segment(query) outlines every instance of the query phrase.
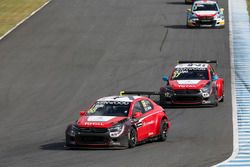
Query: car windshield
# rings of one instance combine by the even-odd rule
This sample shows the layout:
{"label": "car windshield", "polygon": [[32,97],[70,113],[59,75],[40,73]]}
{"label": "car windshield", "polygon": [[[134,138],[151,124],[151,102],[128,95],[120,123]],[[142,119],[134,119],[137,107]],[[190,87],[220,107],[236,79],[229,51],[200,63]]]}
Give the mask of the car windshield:
{"label": "car windshield", "polygon": [[90,116],[90,115],[93,116],[128,116],[129,106],[130,108],[130,102],[118,101],[98,101],[87,111],[87,115]]}
{"label": "car windshield", "polygon": [[216,4],[215,3],[213,4],[195,4],[193,8],[193,11],[218,11],[218,8]]}
{"label": "car windshield", "polygon": [[200,69],[192,68],[176,68],[172,75],[171,79],[174,80],[208,80],[208,70],[205,68],[198,68]]}

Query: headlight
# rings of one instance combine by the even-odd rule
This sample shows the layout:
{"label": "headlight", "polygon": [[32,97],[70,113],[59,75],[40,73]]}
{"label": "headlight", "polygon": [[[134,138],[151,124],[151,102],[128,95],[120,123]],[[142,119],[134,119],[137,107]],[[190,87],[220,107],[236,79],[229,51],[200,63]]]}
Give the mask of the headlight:
{"label": "headlight", "polygon": [[125,128],[124,124],[119,123],[109,128],[109,131],[110,137],[116,137],[120,136],[123,132]]}
{"label": "headlight", "polygon": [[211,82],[207,83],[204,87],[200,89],[202,93],[206,93],[210,91],[210,83]]}
{"label": "headlight", "polygon": [[210,83],[207,84],[202,88],[200,90],[202,94],[202,95],[204,98],[208,98],[210,95]]}
{"label": "headlight", "polygon": [[76,132],[78,128],[76,124],[75,123],[71,125],[70,124],[67,130],[67,133],[71,136],[75,136],[76,134]]}
{"label": "headlight", "polygon": [[194,14],[189,18],[193,20],[198,20],[198,17]]}
{"label": "headlight", "polygon": [[218,14],[215,16],[215,20],[216,18],[219,19],[224,19],[224,15],[220,14]]}
{"label": "headlight", "polygon": [[201,92],[204,93],[205,93],[209,92],[210,88],[209,85],[204,86],[202,89],[201,87]]}

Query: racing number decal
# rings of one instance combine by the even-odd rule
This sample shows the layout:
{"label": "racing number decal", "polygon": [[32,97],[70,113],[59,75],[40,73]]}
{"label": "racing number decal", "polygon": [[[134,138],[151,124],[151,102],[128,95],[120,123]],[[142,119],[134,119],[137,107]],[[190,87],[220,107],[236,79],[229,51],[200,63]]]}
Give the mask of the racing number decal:
{"label": "racing number decal", "polygon": [[172,77],[173,79],[178,77],[181,73],[177,70],[175,71],[174,72]]}

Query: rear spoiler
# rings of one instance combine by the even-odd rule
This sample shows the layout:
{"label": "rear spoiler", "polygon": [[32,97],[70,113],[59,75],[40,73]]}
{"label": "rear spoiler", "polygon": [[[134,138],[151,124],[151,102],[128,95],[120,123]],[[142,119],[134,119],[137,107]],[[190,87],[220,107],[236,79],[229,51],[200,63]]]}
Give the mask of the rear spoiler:
{"label": "rear spoiler", "polygon": [[191,61],[179,61],[178,59],[178,64],[189,63],[213,63],[217,65],[217,63],[218,65],[217,60],[205,60]]}
{"label": "rear spoiler", "polygon": [[149,97],[150,99],[150,96],[155,95],[162,95],[162,93],[158,92],[144,91],[120,91],[120,96],[127,95],[132,95],[145,96],[145,95]]}
{"label": "rear spoiler", "polygon": [[[159,105],[163,107],[163,108],[167,106],[165,105],[164,101],[165,93],[158,92],[148,91],[120,91],[120,96],[127,95],[132,95],[145,96],[149,98]],[[158,98],[155,98],[157,99],[150,97],[153,96],[155,97],[158,96]]]}

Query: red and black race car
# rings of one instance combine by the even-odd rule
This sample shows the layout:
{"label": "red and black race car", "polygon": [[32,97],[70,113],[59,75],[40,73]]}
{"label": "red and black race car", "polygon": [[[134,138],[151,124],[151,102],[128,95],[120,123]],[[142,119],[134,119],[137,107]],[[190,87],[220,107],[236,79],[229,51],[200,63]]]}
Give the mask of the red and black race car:
{"label": "red and black race car", "polygon": [[163,80],[167,82],[165,86],[160,88],[160,92],[164,95],[161,99],[161,103],[174,104],[180,105],[181,104],[201,104],[212,105],[217,106],[219,101],[222,102],[224,98],[224,82],[223,78],[219,78],[213,67],[209,64],[218,62],[214,60],[208,60],[206,61],[179,61],[179,64],[175,66],[175,67],[169,78],[167,76],[163,76]]}
{"label": "red and black race car", "polygon": [[185,0],[185,3],[188,4],[192,4],[195,0]]}
{"label": "red and black race car", "polygon": [[116,96],[104,97],[97,100],[88,110],[80,112],[80,118],[74,123],[70,124],[67,128],[65,132],[66,138],[66,147],[82,147],[86,146],[99,147],[104,147],[109,146],[131,148],[136,146],[136,144],[150,140],[154,140],[165,141],[167,137],[167,133],[170,126],[170,122],[167,115],[163,108],[147,97],[131,95],[126,95],[122,96]]}

